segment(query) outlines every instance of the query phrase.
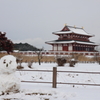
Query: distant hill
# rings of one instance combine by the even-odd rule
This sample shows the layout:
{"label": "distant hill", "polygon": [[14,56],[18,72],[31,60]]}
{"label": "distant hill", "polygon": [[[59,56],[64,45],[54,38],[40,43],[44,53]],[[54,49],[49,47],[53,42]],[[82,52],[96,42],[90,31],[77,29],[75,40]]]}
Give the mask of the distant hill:
{"label": "distant hill", "polygon": [[39,49],[27,43],[15,43],[13,46],[13,50],[26,51],[35,51],[39,50]]}

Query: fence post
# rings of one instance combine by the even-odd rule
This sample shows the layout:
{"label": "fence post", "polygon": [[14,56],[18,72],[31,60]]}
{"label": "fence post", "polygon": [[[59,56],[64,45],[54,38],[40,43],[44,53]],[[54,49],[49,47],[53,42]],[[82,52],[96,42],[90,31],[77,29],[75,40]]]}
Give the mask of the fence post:
{"label": "fence post", "polygon": [[52,81],[53,88],[57,88],[56,87],[57,75],[57,67],[53,67],[53,83]]}

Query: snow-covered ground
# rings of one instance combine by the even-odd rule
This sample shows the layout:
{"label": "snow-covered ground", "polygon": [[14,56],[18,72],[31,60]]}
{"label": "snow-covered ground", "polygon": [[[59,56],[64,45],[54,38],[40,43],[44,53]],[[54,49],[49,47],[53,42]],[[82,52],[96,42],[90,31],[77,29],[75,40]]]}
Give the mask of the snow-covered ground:
{"label": "snow-covered ground", "polygon": [[[100,86],[95,86],[79,85],[75,85],[61,84],[57,84],[57,88],[52,88],[52,84],[48,83],[29,83],[21,82],[21,89],[20,93],[11,93],[8,95],[4,95],[0,96],[0,100],[100,100]],[[79,71],[92,72],[90,71],[96,72],[100,72],[100,65],[96,63],[88,64],[90,63],[86,64],[77,63],[75,66],[76,67],[69,67],[67,63],[64,67],[58,67],[56,63],[41,63],[41,65],[40,65],[37,63],[33,63],[32,68],[33,69],[29,69],[27,66],[27,63],[22,63],[22,67],[23,65],[24,69],[35,70],[51,70],[54,68],[52,67],[57,67],[57,70],[60,71]],[[79,83],[96,84],[100,84],[100,74],[92,74],[74,73],[64,73],[58,72],[57,75],[57,82],[69,83],[73,82],[74,83]],[[30,71],[16,71],[16,76],[18,77],[23,81],[35,81],[48,82],[52,82],[52,72],[48,72]]]}

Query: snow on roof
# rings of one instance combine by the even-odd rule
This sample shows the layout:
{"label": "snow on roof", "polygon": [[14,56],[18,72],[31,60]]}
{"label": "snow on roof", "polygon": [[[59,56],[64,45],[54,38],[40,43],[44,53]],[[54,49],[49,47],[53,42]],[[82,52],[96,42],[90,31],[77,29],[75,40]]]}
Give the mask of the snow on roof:
{"label": "snow on roof", "polygon": [[74,31],[60,31],[56,32],[53,32],[53,34],[61,34],[72,33]]}
{"label": "snow on roof", "polygon": [[71,27],[67,27],[73,32],[78,34],[87,35],[91,35],[86,32],[85,31],[83,28],[79,28]]}
{"label": "snow on roof", "polygon": [[6,34],[6,32],[0,32],[2,34]]}
{"label": "snow on roof", "polygon": [[60,30],[62,31],[53,32],[53,34],[63,34],[74,33],[82,35],[92,36],[94,36],[88,33],[82,28],[75,27],[69,26],[64,26],[66,27],[70,30],[68,31],[66,31],[62,30],[64,31]]}
{"label": "snow on roof", "polygon": [[50,41],[45,43],[52,44],[56,44],[69,43],[73,43],[75,41],[57,41],[53,40],[55,41]]}
{"label": "snow on roof", "polygon": [[97,45],[93,42],[89,42],[77,41],[71,40],[73,41],[54,41],[56,40],[47,42],[45,43],[49,44],[60,44],[73,43],[85,44],[92,45]]}
{"label": "snow on roof", "polygon": [[86,42],[76,41],[76,43],[83,44],[95,45],[98,45],[93,42]]}

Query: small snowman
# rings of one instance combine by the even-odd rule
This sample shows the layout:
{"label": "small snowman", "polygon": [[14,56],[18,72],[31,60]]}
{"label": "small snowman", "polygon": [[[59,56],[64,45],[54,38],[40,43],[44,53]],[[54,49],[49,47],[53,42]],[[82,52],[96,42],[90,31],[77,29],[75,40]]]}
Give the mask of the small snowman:
{"label": "small snowman", "polygon": [[20,79],[19,79],[15,76],[15,72],[17,68],[16,58],[14,56],[10,55],[7,55],[3,57],[0,59],[0,95],[12,93],[10,92],[15,93],[19,92],[20,88]]}

